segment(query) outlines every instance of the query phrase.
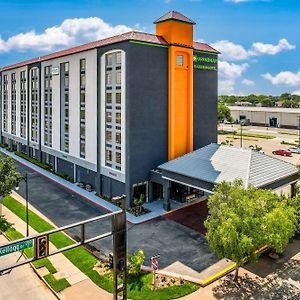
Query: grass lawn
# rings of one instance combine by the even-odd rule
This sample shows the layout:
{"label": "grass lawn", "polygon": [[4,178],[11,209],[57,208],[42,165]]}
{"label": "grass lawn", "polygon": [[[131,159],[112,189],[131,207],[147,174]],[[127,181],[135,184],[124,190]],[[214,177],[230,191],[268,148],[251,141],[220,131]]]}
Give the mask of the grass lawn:
{"label": "grass lawn", "polygon": [[[243,132],[242,135],[244,137],[256,138],[267,139],[273,139],[276,137],[272,135],[258,134],[256,134]],[[241,135],[239,131],[231,131],[219,130],[218,133],[220,135],[229,135],[233,137],[240,137],[240,135]]]}
{"label": "grass lawn", "polygon": [[[64,255],[78,268],[85,274],[96,284],[107,291],[112,292],[113,290],[113,284],[112,273],[109,273],[103,276],[94,270],[93,269],[97,261],[96,257],[82,247],[77,247],[77,248],[63,252]],[[129,277],[128,282],[128,297],[135,300],[139,299],[148,300],[153,299],[152,283],[153,277],[152,273],[144,273],[136,277]],[[191,293],[195,291],[199,288],[198,286],[190,283],[185,283],[181,285],[165,288],[157,290],[156,295],[156,300],[162,300],[175,299]],[[33,212],[29,210],[29,225],[38,232],[44,232],[53,229],[54,227]],[[26,221],[26,211],[23,205],[10,196],[6,196],[3,201],[3,204],[15,214],[23,220]],[[63,233],[59,232],[49,236],[50,241],[58,248],[61,248],[72,244],[75,242]],[[48,278],[51,282],[53,276],[49,276]]]}

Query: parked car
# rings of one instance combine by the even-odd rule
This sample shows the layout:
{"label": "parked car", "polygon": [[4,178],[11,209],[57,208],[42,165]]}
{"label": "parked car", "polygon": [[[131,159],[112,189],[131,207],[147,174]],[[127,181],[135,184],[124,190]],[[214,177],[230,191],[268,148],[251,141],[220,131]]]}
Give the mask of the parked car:
{"label": "parked car", "polygon": [[288,148],[288,152],[289,150],[290,152],[300,154],[300,148],[296,146],[290,146],[292,147]]}
{"label": "parked car", "polygon": [[271,152],[275,155],[287,156],[291,157],[292,156],[292,152],[291,152],[287,150],[281,149],[279,150],[275,150]]}

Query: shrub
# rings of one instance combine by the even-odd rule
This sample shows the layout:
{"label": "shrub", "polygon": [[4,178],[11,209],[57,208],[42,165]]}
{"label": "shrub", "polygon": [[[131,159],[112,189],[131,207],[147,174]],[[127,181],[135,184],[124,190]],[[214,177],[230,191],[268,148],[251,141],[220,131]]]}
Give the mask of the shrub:
{"label": "shrub", "polygon": [[145,257],[144,256],[144,251],[140,249],[137,253],[133,253],[128,256],[128,260],[129,264],[128,269],[128,273],[131,275],[137,275],[139,274],[141,270],[141,266],[143,265]]}

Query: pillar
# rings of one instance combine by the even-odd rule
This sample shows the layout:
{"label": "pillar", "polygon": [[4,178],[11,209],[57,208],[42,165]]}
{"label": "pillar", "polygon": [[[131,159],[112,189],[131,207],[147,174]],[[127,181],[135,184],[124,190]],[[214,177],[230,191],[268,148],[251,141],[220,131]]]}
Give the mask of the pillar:
{"label": "pillar", "polygon": [[170,182],[167,180],[165,180],[163,187],[163,194],[164,198],[163,203],[163,207],[166,211],[170,211],[171,210],[170,197]]}

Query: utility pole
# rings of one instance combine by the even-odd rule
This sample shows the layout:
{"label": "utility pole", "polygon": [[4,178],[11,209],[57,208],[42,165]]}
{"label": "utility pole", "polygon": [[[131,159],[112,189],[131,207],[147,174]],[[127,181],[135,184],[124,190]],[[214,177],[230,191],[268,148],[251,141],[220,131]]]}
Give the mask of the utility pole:
{"label": "utility pole", "polygon": [[242,128],[242,122],[240,122],[240,146],[242,149],[242,133],[243,135]]}

